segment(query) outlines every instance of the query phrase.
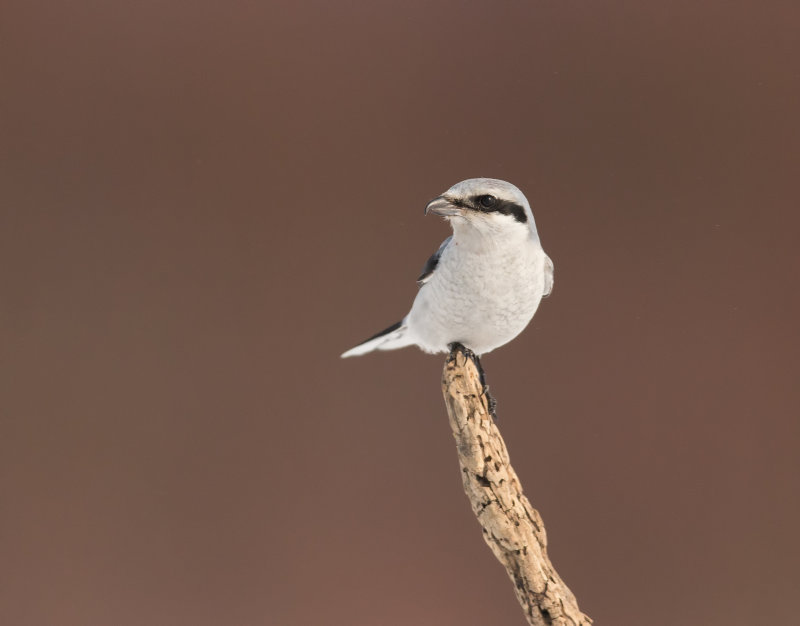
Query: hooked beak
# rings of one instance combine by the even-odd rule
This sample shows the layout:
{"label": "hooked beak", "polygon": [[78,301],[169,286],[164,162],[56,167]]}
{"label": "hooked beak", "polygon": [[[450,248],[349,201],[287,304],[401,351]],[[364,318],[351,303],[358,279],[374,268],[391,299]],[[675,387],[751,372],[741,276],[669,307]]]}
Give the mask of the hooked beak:
{"label": "hooked beak", "polygon": [[464,210],[457,206],[444,196],[439,196],[428,203],[425,208],[425,216],[429,213],[439,216],[445,217],[462,216]]}

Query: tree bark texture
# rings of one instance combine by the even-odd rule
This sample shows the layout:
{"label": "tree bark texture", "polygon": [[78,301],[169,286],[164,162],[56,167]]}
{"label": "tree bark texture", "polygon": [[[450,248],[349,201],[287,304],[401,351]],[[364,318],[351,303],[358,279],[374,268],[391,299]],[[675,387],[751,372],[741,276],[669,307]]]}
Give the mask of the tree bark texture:
{"label": "tree bark texture", "polygon": [[443,392],[450,423],[456,442],[464,489],[483,531],[483,537],[512,580],[515,592],[529,623],[534,626],[588,626],[593,621],[580,611],[575,597],[556,572],[547,554],[546,532],[541,517],[524,495],[518,478],[510,463],[507,449],[494,420],[494,403],[483,383],[479,361],[466,349],[456,344],[446,361],[443,376]]}

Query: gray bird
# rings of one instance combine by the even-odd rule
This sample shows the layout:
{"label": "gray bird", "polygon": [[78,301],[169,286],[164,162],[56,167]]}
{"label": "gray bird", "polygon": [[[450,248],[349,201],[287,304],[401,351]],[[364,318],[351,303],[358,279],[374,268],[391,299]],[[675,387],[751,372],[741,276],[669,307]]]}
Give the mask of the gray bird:
{"label": "gray bird", "polygon": [[476,178],[460,182],[427,204],[424,212],[444,217],[452,225],[453,233],[427,261],[417,281],[420,288],[409,313],[400,321],[342,354],[343,358],[360,355],[376,350],[391,350],[414,345],[429,353],[448,352],[452,343],[460,343],[479,356],[502,346],[520,334],[533,317],[542,298],[550,294],[553,286],[553,264],[542,248],[528,201],[518,188],[504,180]]}

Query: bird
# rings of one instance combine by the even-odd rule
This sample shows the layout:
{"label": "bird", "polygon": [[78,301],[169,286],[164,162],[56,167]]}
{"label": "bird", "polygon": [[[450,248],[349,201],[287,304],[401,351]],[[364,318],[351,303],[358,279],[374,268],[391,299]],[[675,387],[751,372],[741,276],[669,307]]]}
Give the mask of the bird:
{"label": "bird", "polygon": [[342,358],[364,355],[377,350],[392,350],[415,345],[427,353],[449,352],[457,343],[479,357],[511,341],[523,331],[533,317],[542,299],[552,292],[554,281],[554,263],[543,250],[528,200],[516,186],[503,180],[488,178],[472,178],[456,184],[426,204],[424,213],[442,217],[450,222],[453,232],[426,262],[417,281],[419,289],[409,313],[399,321],[343,353]]}

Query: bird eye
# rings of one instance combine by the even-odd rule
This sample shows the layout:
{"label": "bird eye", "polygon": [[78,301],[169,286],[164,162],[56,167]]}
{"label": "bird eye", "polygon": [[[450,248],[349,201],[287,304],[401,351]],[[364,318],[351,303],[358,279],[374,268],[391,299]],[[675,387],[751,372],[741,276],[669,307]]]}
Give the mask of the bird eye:
{"label": "bird eye", "polygon": [[489,208],[494,207],[497,201],[497,198],[491,195],[483,195],[478,198],[479,204],[484,208]]}

